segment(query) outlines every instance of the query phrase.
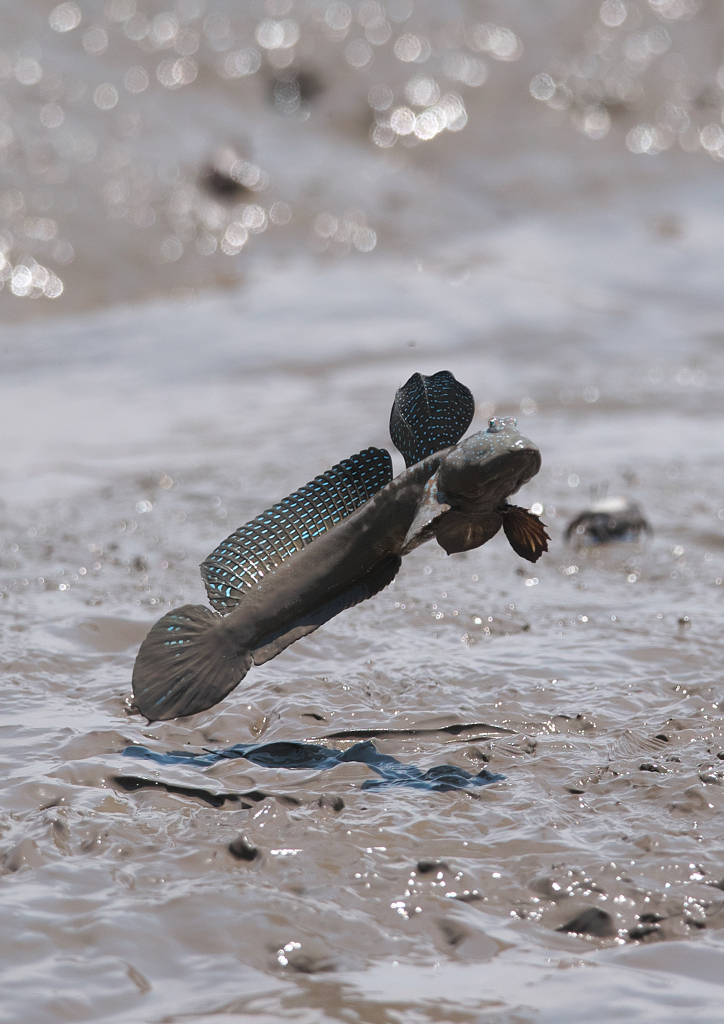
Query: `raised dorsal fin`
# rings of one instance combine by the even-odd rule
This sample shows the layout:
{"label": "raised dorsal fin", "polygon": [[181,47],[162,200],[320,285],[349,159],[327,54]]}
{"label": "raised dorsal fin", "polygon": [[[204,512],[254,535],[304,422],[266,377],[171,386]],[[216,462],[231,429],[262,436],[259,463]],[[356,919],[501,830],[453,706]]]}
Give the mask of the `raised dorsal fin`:
{"label": "raised dorsal fin", "polygon": [[448,371],[441,371],[429,377],[416,373],[397,391],[390,418],[390,434],[394,444],[405,458],[406,465],[410,466],[460,440],[470,425],[475,411],[475,403],[472,393]]}
{"label": "raised dorsal fin", "polygon": [[226,614],[238,604],[245,590],[255,586],[262,577],[355,511],[393,479],[391,458],[387,450],[370,447],[338,464],[238,529],[218,546],[201,565],[201,572],[210,602],[217,611]]}

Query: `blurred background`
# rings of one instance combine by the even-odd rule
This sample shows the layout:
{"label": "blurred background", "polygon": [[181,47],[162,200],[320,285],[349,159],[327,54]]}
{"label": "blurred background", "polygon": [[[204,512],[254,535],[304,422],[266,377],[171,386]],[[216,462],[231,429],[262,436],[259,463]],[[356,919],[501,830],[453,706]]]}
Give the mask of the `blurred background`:
{"label": "blurred background", "polygon": [[[716,4],[693,0],[597,3],[455,0],[443,5],[425,0],[367,0],[349,5],[341,0],[175,0],[71,0],[56,6],[37,0],[11,0],[4,6],[0,58],[0,306],[4,319],[20,320],[76,312],[154,296],[236,287],[257,268],[304,260],[327,264],[352,258],[444,261],[458,275],[474,269],[482,256],[468,253],[465,244],[540,215],[566,218],[595,210],[623,213],[666,245],[689,233],[693,185],[716,190],[724,157],[722,19]],[[672,190],[689,185],[686,208]]]}

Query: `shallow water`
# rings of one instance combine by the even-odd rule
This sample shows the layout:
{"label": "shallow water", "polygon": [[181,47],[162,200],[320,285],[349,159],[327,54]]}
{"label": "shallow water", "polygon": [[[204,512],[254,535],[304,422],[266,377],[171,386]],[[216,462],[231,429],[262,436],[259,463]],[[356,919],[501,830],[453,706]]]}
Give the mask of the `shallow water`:
{"label": "shallow water", "polygon": [[[585,26],[540,25],[541,51],[522,6],[512,27],[525,44],[519,62],[494,64],[484,90],[465,92],[469,126],[413,149],[373,152],[374,141],[268,111],[262,94],[252,119],[256,151],[282,154],[280,125],[306,139],[299,172],[321,181],[321,193],[284,191],[284,157],[272,169],[276,200],[303,211],[274,246],[271,227],[235,257],[218,251],[207,277],[194,241],[176,261],[158,262],[126,222],[68,218],[77,252],[58,299],[1,292],[10,320],[0,333],[0,637],[3,781],[0,805],[2,1016],[3,1021],[298,1022],[557,1024],[570,1021],[719,1022],[724,971],[724,873],[721,624],[724,573],[722,221],[718,165],[703,152],[668,149],[655,158],[627,151],[628,123],[599,142],[574,134],[569,108],[552,128],[525,114],[522,134],[506,135],[513,85],[543,71],[555,48],[581,49]],[[340,459],[371,444],[389,447],[387,424],[394,389],[414,371],[452,370],[477,396],[479,430],[491,414],[512,415],[541,449],[544,468],[520,493],[520,504],[542,504],[552,549],[534,566],[518,558],[500,535],[479,551],[449,557],[430,543],[410,554],[393,585],[250,673],[238,691],[203,716],[149,726],[129,709],[131,669],[145,631],[169,606],[205,600],[197,565],[231,530]],[[165,763],[144,753],[205,752],[286,741],[346,750],[361,742],[421,772],[447,764],[474,776],[485,770],[505,778],[481,788],[435,792],[403,787],[362,788],[379,777],[363,760],[291,769],[243,759]],[[654,537],[639,544],[577,549],[562,540],[567,521],[605,493],[634,499],[649,517]],[[218,123],[189,131],[224,86],[199,74],[168,141],[189,135],[188,176],[227,138]],[[364,253],[340,238],[322,255],[314,226],[335,190],[363,206],[378,243]],[[363,87],[324,52],[344,107],[389,73],[379,50]],[[572,935],[565,926],[591,907],[607,913],[596,935]],[[69,190],[103,186],[108,170],[91,162],[91,178],[71,172]],[[479,164],[487,108],[501,153]],[[692,47],[707,13],[667,28]],[[117,53],[114,23],[97,74],[110,79]],[[251,861],[228,850],[240,836],[258,851]],[[80,121],[96,133],[100,107],[89,106]],[[18,23],[40,5],[13,6]],[[351,198],[360,181],[385,184]],[[155,301],[110,305],[153,292]]]}

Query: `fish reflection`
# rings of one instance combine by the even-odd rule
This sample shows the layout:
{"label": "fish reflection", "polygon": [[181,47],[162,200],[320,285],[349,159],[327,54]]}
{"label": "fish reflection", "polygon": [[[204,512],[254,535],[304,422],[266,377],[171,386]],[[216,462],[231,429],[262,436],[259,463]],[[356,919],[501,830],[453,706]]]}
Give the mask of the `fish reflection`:
{"label": "fish reflection", "polygon": [[[437,765],[424,771],[414,765],[402,763],[392,756],[379,752],[371,741],[358,742],[345,751],[313,744],[291,741],[282,741],[260,744],[238,744],[228,749],[196,755],[183,751],[159,753],[142,746],[129,746],[122,751],[123,755],[151,760],[162,765],[186,765],[205,768],[224,760],[242,758],[261,767],[324,771],[345,763],[363,763],[381,778],[365,780],[360,787],[364,790],[398,787],[421,789],[436,792],[473,789],[503,780],[504,776],[485,769],[474,775],[452,764]],[[211,794],[206,790],[128,776],[118,776],[115,781],[128,791],[143,788],[162,788],[169,792],[197,797],[220,807],[225,800],[253,799],[259,791],[242,794]]]}
{"label": "fish reflection", "polygon": [[341,612],[374,596],[395,579],[405,555],[433,537],[448,554],[475,549],[488,541],[502,528],[513,549],[534,563],[547,548],[548,535],[538,517],[506,500],[538,472],[541,462],[538,447],[518,432],[515,420],[491,420],[488,428],[460,441],[473,417],[475,403],[471,392],[446,370],[429,377],[415,373],[396,394],[389,423],[392,440],[405,458],[407,469],[393,480],[391,457],[385,449],[369,448],[345,460],[243,526],[222,542],[200,567],[212,609],[189,604],[167,613],[152,629],[141,646],[133,672],[134,705],[151,721],[189,715],[211,708],[235,688],[253,664],[264,664]]}

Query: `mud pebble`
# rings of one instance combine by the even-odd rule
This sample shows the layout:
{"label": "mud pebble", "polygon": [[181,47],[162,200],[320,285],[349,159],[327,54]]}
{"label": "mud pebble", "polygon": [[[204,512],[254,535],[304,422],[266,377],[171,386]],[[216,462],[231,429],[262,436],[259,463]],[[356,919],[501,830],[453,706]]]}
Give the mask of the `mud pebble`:
{"label": "mud pebble", "polygon": [[468,892],[467,891],[457,895],[452,898],[464,903],[472,903],[482,901],[484,897],[476,890]]}
{"label": "mud pebble", "polygon": [[338,813],[345,808],[345,804],[344,799],[339,796],[333,796],[324,794],[320,797],[318,802],[320,807],[327,807]]}
{"label": "mud pebble", "polygon": [[546,898],[552,900],[557,901],[568,896],[568,892],[553,878],[545,875],[535,879],[530,883],[530,887],[533,891]]}
{"label": "mud pebble", "polygon": [[444,861],[437,859],[422,859],[417,862],[417,871],[421,874],[425,874],[438,871],[447,867],[447,865]]}
{"label": "mud pebble", "polygon": [[439,921],[439,926],[448,944],[454,947],[461,943],[469,934],[468,930],[462,927],[459,922],[446,919]]}
{"label": "mud pebble", "polygon": [[295,74],[284,75],[275,80],[273,84],[273,103],[280,112],[288,115],[297,113],[301,105],[313,102],[324,90],[324,84],[318,76],[311,72],[300,71]]}
{"label": "mud pebble", "polygon": [[228,844],[229,852],[238,860],[250,862],[257,858],[259,852],[256,846],[252,843],[244,836],[241,835]]}
{"label": "mud pebble", "polygon": [[636,940],[640,940],[650,936],[655,935],[662,938],[661,929],[658,923],[653,923],[651,924],[641,924],[629,930],[628,934],[631,939]]}
{"label": "mud pebble", "polygon": [[666,770],[663,766],[648,762],[647,763],[643,763],[639,766],[639,770],[644,771],[665,774]]}
{"label": "mud pebble", "polygon": [[614,937],[617,933],[611,915],[597,907],[589,907],[581,912],[565,924],[556,929],[560,932],[581,934],[604,938]]}
{"label": "mud pebble", "polygon": [[311,974],[331,972],[335,970],[335,966],[333,962],[327,958],[323,957],[316,957],[299,953],[288,956],[287,967],[301,974],[311,975]]}
{"label": "mud pebble", "polygon": [[209,192],[221,199],[235,199],[248,192],[247,188],[239,182],[215,167],[210,167],[203,172],[200,178],[200,184]]}

